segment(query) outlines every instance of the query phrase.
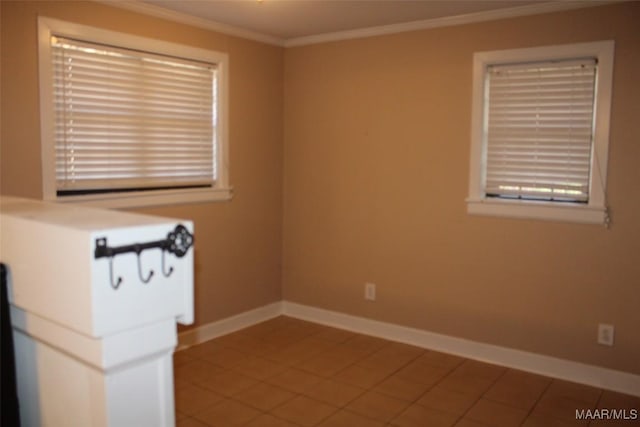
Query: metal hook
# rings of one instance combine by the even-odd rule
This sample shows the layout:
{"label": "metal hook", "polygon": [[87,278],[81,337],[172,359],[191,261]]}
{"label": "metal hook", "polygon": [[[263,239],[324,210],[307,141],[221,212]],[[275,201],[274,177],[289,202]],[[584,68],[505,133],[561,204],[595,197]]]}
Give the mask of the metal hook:
{"label": "metal hook", "polygon": [[166,251],[162,250],[162,272],[165,277],[170,277],[174,270],[173,266],[170,266],[168,272],[165,272],[165,252]]}
{"label": "metal hook", "polygon": [[113,257],[109,257],[109,265],[110,279],[111,285],[114,289],[118,289],[123,280],[122,277],[118,277],[118,281],[114,283],[113,278]]}
{"label": "metal hook", "polygon": [[138,271],[140,279],[145,284],[149,282],[154,274],[154,271],[151,269],[148,274],[146,278],[144,278],[142,274],[142,270],[140,258],[140,250],[136,250],[138,260]]}

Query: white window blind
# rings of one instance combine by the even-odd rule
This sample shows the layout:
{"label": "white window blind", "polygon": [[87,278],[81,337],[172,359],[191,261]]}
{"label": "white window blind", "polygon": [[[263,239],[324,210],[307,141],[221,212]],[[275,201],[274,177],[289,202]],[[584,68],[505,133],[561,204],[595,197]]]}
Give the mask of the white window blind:
{"label": "white window blind", "polygon": [[63,38],[51,37],[51,45],[54,74],[56,181],[57,195],[150,189],[159,189],[193,187],[211,187],[216,179],[215,161],[216,109],[216,66],[189,60]]}
{"label": "white window blind", "polygon": [[485,85],[486,161],[485,192],[487,196],[558,201],[588,202],[591,158],[593,149],[594,103],[596,69],[597,65],[594,59],[568,61],[488,66]]}

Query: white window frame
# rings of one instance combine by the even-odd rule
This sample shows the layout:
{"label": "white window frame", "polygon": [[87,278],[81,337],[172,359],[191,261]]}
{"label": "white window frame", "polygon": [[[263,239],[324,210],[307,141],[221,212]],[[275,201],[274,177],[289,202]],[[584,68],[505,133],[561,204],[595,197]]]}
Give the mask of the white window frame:
{"label": "white window frame", "polygon": [[[473,82],[469,192],[467,200],[467,212],[471,214],[521,218],[566,221],[601,224],[608,222],[606,199],[606,188],[612,84],[613,76],[614,42],[610,41],[593,42],[530,48],[479,52],[473,55]],[[589,201],[584,204],[555,201],[509,200],[486,196],[484,189],[484,179],[486,171],[485,98],[485,78],[487,69],[489,65],[582,58],[591,57],[598,59],[598,68],[596,78],[593,141],[591,160],[591,173],[589,181]]]}
{"label": "white window frame", "polygon": [[[38,30],[41,131],[42,176],[43,199],[48,201],[78,203],[107,208],[127,208],[160,205],[230,200],[232,196],[232,189],[229,182],[228,139],[228,55],[224,53],[87,26],[44,17],[38,17]],[[217,173],[216,179],[211,188],[176,189],[122,192],[66,196],[58,196],[56,188],[55,155],[55,117],[53,97],[53,68],[51,58],[51,36],[74,38],[90,42],[105,44],[216,64],[217,71],[218,95],[217,100],[218,122],[216,127],[215,166]]]}

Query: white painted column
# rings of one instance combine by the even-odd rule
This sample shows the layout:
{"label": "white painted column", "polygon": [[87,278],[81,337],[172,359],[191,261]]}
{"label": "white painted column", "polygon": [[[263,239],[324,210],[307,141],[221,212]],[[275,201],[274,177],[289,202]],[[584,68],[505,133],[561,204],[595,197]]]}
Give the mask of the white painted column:
{"label": "white painted column", "polygon": [[[176,320],[187,325],[193,321],[193,247],[181,258],[165,253],[165,272],[173,266],[173,273],[167,277],[162,272],[162,249],[149,249],[140,253],[142,272],[138,272],[138,255],[131,253],[118,255],[112,259],[113,272],[108,258],[94,258],[96,239],[106,238],[109,247],[163,240],[180,223],[192,232],[191,222],[109,211],[74,207],[3,197],[0,203],[0,258],[9,268],[9,297],[14,338],[21,422],[23,426],[64,426],[161,427],[174,425],[172,353],[177,343]],[[139,276],[148,274],[149,270],[155,271],[149,283],[143,283]],[[122,277],[122,284],[115,290],[110,278]]]}

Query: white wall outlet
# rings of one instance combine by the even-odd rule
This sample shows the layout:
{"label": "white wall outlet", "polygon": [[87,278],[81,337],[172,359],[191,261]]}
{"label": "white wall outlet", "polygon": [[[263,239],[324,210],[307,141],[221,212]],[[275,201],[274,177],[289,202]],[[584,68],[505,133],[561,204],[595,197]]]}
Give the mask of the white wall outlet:
{"label": "white wall outlet", "polygon": [[614,326],[609,324],[598,324],[598,333],[597,340],[598,344],[609,346],[613,346],[614,342]]}
{"label": "white wall outlet", "polygon": [[375,301],[376,299],[376,285],[373,283],[365,283],[365,300]]}

